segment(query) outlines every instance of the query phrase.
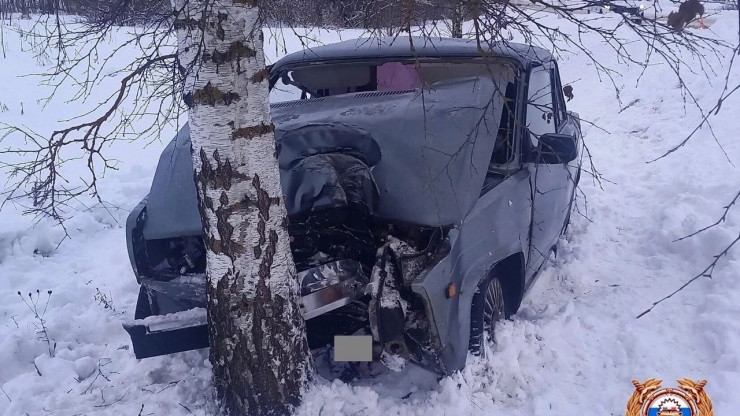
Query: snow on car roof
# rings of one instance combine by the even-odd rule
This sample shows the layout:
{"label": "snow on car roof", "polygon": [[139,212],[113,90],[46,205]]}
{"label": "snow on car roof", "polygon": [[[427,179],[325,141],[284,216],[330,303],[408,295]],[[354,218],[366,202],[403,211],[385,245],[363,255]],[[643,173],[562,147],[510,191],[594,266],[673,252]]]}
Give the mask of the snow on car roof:
{"label": "snow on car roof", "polygon": [[[366,38],[359,38],[322,46],[307,49],[289,54],[275,63],[272,69],[274,71],[283,67],[298,64],[319,61],[331,61],[352,60],[362,58],[378,58],[441,57],[474,57],[481,56],[477,42],[473,39],[440,38],[430,37],[400,37]],[[495,44],[488,50],[493,56],[513,59],[524,65],[534,62],[544,62],[552,59],[551,53],[544,49],[536,46],[510,42],[500,42]]]}

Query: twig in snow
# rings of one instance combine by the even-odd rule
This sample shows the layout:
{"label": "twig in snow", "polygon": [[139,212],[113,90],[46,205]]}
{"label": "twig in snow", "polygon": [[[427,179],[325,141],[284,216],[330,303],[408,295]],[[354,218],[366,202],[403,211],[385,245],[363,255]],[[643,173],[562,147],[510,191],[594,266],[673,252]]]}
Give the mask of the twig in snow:
{"label": "twig in snow", "polygon": [[651,307],[639,314],[635,319],[638,319],[650,312],[659,304],[675,295],[695,281],[702,277],[707,277],[711,279],[714,270],[720,259],[726,255],[740,239],[740,233],[721,253],[714,256],[714,260],[700,273],[689,280],[680,287],[668,295],[653,303]]}
{"label": "twig in snow", "polygon": [[2,387],[1,385],[0,387],[0,391],[2,391],[7,399],[11,402],[12,402],[12,400],[7,393],[7,391],[6,393]]}
{"label": "twig in snow", "polygon": [[86,394],[90,389],[97,379],[101,374],[100,369],[98,369],[98,371],[95,377],[92,381],[88,386],[81,394]]}
{"label": "twig in snow", "polygon": [[725,221],[730,210],[736,203],[740,197],[740,191],[739,190],[730,203],[723,208],[723,214],[716,222],[701,229],[683,237],[673,240],[673,242],[677,242],[694,236],[699,234],[716,226]]}
{"label": "twig in snow", "polygon": [[[130,387],[124,392],[124,394],[123,395],[114,401],[110,403],[103,403],[99,405],[95,405],[94,407],[99,408],[106,407],[110,406],[119,402],[124,398],[125,398],[128,393],[129,393]],[[102,396],[102,392],[101,390],[101,394]]]}
{"label": "twig in snow", "polygon": [[178,383],[183,380],[179,380],[179,381],[170,382],[169,384],[158,391],[157,394],[161,393],[161,392],[174,386],[178,384]]}
{"label": "twig in snow", "polygon": [[[485,410],[479,405],[473,401],[468,393],[466,392],[465,396],[467,400],[481,411]],[[458,389],[460,389],[460,384],[458,384]]]}
{"label": "twig in snow", "polygon": [[[190,409],[181,403],[178,403],[179,405],[185,409],[188,413],[193,414],[194,414]],[[142,406],[142,411],[143,409],[143,404]]]}
{"label": "twig in snow", "polygon": [[639,102],[640,102],[640,98],[636,98],[624,107],[623,108],[619,110],[618,114],[622,114],[621,113]]}

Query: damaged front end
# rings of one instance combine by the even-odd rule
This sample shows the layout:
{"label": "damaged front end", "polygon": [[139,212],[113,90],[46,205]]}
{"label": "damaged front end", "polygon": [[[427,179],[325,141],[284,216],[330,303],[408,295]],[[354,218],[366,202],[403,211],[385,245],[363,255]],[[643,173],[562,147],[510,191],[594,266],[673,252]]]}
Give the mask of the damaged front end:
{"label": "damaged front end", "polygon": [[[438,358],[439,342],[429,321],[424,300],[411,290],[411,281],[447,254],[446,229],[392,224],[372,224],[371,219],[363,228],[350,226],[346,210],[334,211],[330,209],[299,220],[292,220],[289,229],[293,237],[302,232],[303,238],[293,238],[292,246],[301,288],[299,307],[306,321],[309,344],[314,349],[332,345],[335,335],[372,335],[374,360],[385,354],[401,357],[433,369],[439,368]],[[137,358],[142,358],[207,347],[208,341],[204,264],[204,248],[199,238],[180,237],[150,241],[141,240],[133,246],[146,245],[145,253],[159,254],[155,267],[139,265],[141,292],[134,322],[124,326],[130,335]],[[337,244],[340,232],[346,240]]]}
{"label": "damaged front end", "polygon": [[449,250],[444,229],[439,228],[432,231],[424,245],[412,245],[418,241],[409,240],[405,241],[392,236],[388,236],[388,242],[378,250],[378,254],[366,292],[369,296],[368,305],[368,324],[374,341],[378,343],[380,351],[414,361],[426,367],[435,368],[439,367],[438,353],[441,346],[433,326],[427,316],[429,311],[422,297],[411,291],[411,283],[424,271],[448,254]]}
{"label": "damaged front end", "polygon": [[[291,246],[301,288],[299,306],[307,324],[308,342],[313,349],[333,344],[335,336],[372,335],[374,359],[384,353],[408,359],[433,368],[437,365],[437,350],[441,347],[427,318],[427,308],[423,299],[411,290],[411,284],[417,276],[444,257],[450,251],[445,239],[448,227],[415,225],[380,219],[377,214],[378,187],[370,170],[380,159],[380,153],[371,137],[356,129],[322,126],[300,129],[297,133],[304,144],[312,138],[325,146],[313,144],[314,150],[307,154],[291,147],[290,135],[283,135],[280,168],[291,173],[283,176],[283,191],[296,195],[292,205],[288,205]],[[208,347],[206,312],[205,249],[200,235],[174,236],[159,233],[156,227],[147,229],[149,208],[158,206],[146,200],[132,212],[127,225],[130,255],[141,286],[135,321],[125,326],[132,339],[135,354],[139,358]]]}

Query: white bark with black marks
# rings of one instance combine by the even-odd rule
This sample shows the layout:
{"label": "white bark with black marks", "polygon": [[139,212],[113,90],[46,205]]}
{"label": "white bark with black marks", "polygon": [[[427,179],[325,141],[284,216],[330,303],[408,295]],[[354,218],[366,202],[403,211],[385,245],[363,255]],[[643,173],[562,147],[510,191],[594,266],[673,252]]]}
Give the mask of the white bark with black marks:
{"label": "white bark with black marks", "polygon": [[304,322],[297,305],[299,289],[289,243],[286,212],[280,185],[273,130],[269,115],[268,88],[258,7],[250,2],[227,0],[213,3],[199,1],[173,0],[176,10],[185,10],[177,16],[178,50],[182,66],[187,70],[185,99],[189,107],[193,160],[207,253],[208,312],[210,336],[210,358],[213,365],[214,381],[220,406],[229,414],[288,414],[291,406],[299,404],[301,392],[312,372]]}

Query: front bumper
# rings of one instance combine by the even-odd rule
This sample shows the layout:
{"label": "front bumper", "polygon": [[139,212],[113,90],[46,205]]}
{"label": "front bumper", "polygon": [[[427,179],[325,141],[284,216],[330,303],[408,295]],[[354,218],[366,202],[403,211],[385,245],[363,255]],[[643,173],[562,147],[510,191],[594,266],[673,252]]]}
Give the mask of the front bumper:
{"label": "front bumper", "polygon": [[130,324],[124,324],[124,329],[129,333],[136,358],[140,359],[208,347],[208,331],[206,310],[201,308],[171,314],[151,317],[149,318],[160,318],[156,320],[147,319],[134,321]]}
{"label": "front bumper", "polygon": [[[149,314],[124,325],[131,338],[135,355],[139,359],[208,347],[208,335],[206,306],[205,277],[185,276],[167,282],[142,278],[141,283],[149,296],[139,297],[139,303],[146,301],[147,305],[137,305],[137,310],[148,310]],[[303,282],[299,306],[304,319],[308,320],[344,306],[363,296],[368,283],[368,279],[358,262],[350,260],[338,260],[299,273],[299,280]],[[152,309],[158,314],[151,314]]]}

